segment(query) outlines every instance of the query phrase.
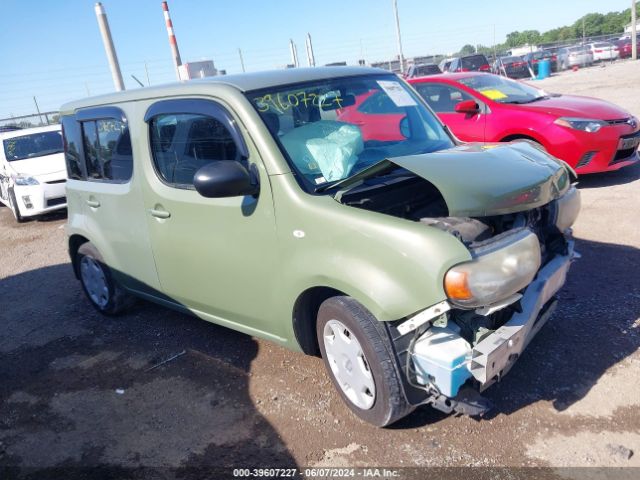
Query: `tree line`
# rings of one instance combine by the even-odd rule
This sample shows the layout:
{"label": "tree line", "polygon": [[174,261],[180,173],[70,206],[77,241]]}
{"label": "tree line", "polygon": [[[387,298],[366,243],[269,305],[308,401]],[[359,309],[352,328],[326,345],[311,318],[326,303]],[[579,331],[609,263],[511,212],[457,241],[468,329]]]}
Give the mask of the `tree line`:
{"label": "tree line", "polygon": [[[599,13],[589,13],[578,19],[571,25],[555,28],[542,33],[536,30],[515,31],[507,34],[505,42],[494,47],[498,52],[526,45],[537,45],[571,40],[585,37],[592,37],[611,34],[618,34],[624,31],[625,27],[631,22],[631,7],[622,11],[603,14]],[[473,53],[492,53],[494,49],[483,45],[475,46],[468,44],[461,47],[460,55],[467,55]],[[640,19],[640,3],[636,3],[636,13]]]}

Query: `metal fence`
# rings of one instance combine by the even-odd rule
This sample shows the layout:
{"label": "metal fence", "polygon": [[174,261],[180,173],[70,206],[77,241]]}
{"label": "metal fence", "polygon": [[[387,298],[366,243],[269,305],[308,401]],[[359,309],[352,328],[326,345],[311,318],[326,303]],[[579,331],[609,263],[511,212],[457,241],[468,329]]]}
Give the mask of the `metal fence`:
{"label": "metal fence", "polygon": [[0,119],[0,127],[15,127],[26,128],[44,126],[59,123],[59,112],[55,111],[48,111],[50,112],[45,112],[28,115],[10,117]]}
{"label": "metal fence", "polygon": [[[624,36],[630,34],[623,32],[619,32],[621,33],[596,36],[587,36],[561,40],[554,42],[547,42],[534,45],[527,45],[514,48],[508,48],[503,45],[481,48],[477,53],[484,53],[492,64],[496,56],[506,56],[510,55],[512,51],[521,52],[515,55],[521,55],[542,49],[556,49],[574,46],[580,46],[597,42],[616,42]],[[421,64],[430,63],[437,64],[448,56],[441,54],[432,54],[413,57],[405,58],[405,69],[412,64]],[[398,56],[394,56],[393,58],[371,62],[370,66],[381,68],[398,73],[400,70],[400,62]]]}

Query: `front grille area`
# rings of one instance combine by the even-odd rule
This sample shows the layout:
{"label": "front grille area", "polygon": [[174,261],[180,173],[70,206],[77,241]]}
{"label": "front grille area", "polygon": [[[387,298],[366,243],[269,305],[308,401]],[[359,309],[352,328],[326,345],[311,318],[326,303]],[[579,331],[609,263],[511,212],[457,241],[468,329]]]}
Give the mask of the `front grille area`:
{"label": "front grille area", "polygon": [[635,148],[630,148],[632,149],[618,150],[616,153],[613,159],[609,164],[610,165],[611,165],[625,161],[629,160],[629,158],[633,156],[636,150]]}
{"label": "front grille area", "polygon": [[47,184],[55,184],[66,183],[66,179],[62,179],[60,180],[56,180],[45,182]]}
{"label": "front grille area", "polygon": [[57,198],[47,199],[47,207],[49,207],[64,204],[66,203],[66,197],[61,197]]}
{"label": "front grille area", "polygon": [[606,123],[609,125],[613,125],[628,124],[629,120],[630,122],[630,117],[626,117],[628,118],[610,120],[606,120]]}
{"label": "front grille area", "polygon": [[584,167],[584,166],[588,165],[593,158],[598,152],[596,151],[590,151],[586,153],[585,153],[581,159],[579,161],[576,166],[576,168]]}

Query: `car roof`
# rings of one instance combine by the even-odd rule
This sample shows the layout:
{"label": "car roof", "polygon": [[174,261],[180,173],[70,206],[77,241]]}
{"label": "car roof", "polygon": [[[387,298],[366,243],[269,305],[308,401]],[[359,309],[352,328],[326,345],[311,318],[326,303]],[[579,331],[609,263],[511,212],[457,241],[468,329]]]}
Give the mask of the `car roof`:
{"label": "car roof", "polygon": [[417,82],[415,83],[430,82],[445,81],[452,82],[456,82],[460,80],[460,79],[483,75],[488,75],[488,73],[480,72],[460,72],[456,73],[445,73],[433,75],[426,77],[418,77],[414,79],[409,80],[410,83]]}
{"label": "car roof", "polygon": [[385,69],[365,67],[336,66],[332,67],[293,68],[229,75],[224,75],[191,80],[150,87],[140,88],[82,99],[64,104],[61,108],[63,112],[85,107],[138,100],[144,98],[160,97],[175,94],[185,94],[201,92],[203,87],[224,85],[232,87],[242,92],[246,92],[266,88],[306,82],[337,78],[367,75],[394,74]]}
{"label": "car roof", "polygon": [[20,129],[16,130],[6,131],[0,132],[0,139],[5,139],[40,133],[50,131],[54,131],[61,130],[61,124],[50,125],[41,127],[25,128]]}

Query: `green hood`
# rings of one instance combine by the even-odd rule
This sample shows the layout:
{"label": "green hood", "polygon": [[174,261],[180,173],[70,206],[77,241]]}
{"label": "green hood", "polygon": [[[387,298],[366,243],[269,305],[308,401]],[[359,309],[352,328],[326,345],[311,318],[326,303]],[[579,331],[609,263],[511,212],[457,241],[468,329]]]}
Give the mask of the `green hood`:
{"label": "green hood", "polygon": [[377,164],[341,182],[345,187],[378,172],[397,165],[429,181],[440,191],[448,207],[450,216],[490,216],[524,211],[544,205],[564,194],[571,185],[571,169],[558,160],[528,142],[516,142],[508,144],[467,144],[449,149],[426,154],[392,158]]}

